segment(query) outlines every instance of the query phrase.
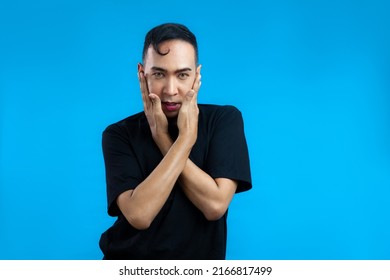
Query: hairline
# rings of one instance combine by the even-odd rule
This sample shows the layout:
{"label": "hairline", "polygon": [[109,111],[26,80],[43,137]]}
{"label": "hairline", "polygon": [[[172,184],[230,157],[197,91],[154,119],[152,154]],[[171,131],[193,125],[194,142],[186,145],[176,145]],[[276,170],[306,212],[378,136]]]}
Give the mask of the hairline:
{"label": "hairline", "polygon": [[157,47],[157,51],[155,48],[153,44],[151,42],[149,45],[146,52],[143,55],[142,61],[145,66],[146,56],[147,56],[150,49],[151,47],[158,55],[163,56],[167,55],[170,51],[169,47],[168,50],[166,53],[161,53],[161,51],[159,49],[162,44],[168,42],[179,41],[187,43],[192,46],[194,52],[194,56],[195,64],[196,66],[198,63],[198,59],[195,47],[194,46],[192,43],[186,40],[180,38],[177,38],[173,39],[168,39],[160,42]]}

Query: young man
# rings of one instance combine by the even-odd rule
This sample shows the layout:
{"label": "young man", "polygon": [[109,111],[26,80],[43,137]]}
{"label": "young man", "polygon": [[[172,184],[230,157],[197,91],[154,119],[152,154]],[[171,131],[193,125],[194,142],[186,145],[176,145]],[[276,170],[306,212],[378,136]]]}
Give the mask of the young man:
{"label": "young man", "polygon": [[251,189],[251,180],[248,151],[245,138],[241,113],[233,106],[202,105],[197,103],[197,96],[201,83],[200,64],[198,67],[198,51],[196,38],[185,26],[178,24],[163,24],[152,29],[146,35],[143,52],[143,64],[138,64],[138,74],[144,107],[144,111],[129,117],[108,127],[103,134],[103,152],[105,161],[109,215],[118,217],[114,225],[101,235],[100,246],[105,259],[224,259],[226,250],[227,220],[227,210],[234,194]]}

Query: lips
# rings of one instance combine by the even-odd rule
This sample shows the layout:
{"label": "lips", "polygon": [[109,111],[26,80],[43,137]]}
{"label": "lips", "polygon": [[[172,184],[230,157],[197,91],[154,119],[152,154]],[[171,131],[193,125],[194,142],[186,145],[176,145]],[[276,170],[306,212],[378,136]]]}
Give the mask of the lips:
{"label": "lips", "polygon": [[170,102],[162,102],[163,106],[166,110],[167,111],[171,112],[173,111],[177,111],[180,107],[180,103]]}

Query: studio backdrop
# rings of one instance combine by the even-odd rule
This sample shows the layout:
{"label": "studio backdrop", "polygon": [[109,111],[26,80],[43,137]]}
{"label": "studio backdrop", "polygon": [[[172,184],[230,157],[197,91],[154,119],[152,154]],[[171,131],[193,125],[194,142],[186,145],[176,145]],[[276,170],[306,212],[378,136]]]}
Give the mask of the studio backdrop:
{"label": "studio backdrop", "polygon": [[199,46],[199,61],[202,65],[202,87],[199,93],[199,103],[226,104],[234,105],[242,112],[250,155],[253,184],[252,191],[235,195],[228,214],[228,259],[390,259],[390,22],[388,1],[291,1],[287,0],[269,1],[74,1],[1,1],[0,11],[0,259],[102,259],[98,244],[100,236],[115,220],[107,215],[105,173],[101,145],[102,132],[109,125],[143,109],[137,76],[137,63],[141,61],[142,46],[145,33],[155,25],[166,22],[184,23],[197,35]]}

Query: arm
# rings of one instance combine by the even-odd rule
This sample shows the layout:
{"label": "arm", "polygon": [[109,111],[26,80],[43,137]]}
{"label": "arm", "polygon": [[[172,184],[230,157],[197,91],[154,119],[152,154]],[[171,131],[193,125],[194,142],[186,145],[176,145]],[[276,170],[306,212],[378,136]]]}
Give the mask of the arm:
{"label": "arm", "polygon": [[[192,203],[203,213],[208,220],[216,220],[222,217],[227,210],[230,203],[237,188],[237,182],[226,178],[213,178],[201,169],[189,159],[187,159],[185,166],[179,178],[183,190]],[[162,153],[166,155],[172,144],[172,140],[166,138],[160,142],[159,146]]]}
{"label": "arm", "polygon": [[118,207],[132,226],[138,229],[147,229],[166,201],[178,177],[182,171],[190,152],[190,146],[186,140],[181,137],[172,145],[170,150],[161,162],[147,178],[133,190],[129,190],[119,195],[117,199]]}
{"label": "arm", "polygon": [[[182,105],[182,113],[178,120],[180,124],[181,130],[178,137],[173,144],[170,140],[167,131],[167,121],[161,109],[161,103],[158,97],[152,94],[148,95],[146,83],[143,73],[140,73],[141,90],[144,103],[144,108],[154,140],[161,150],[165,143],[170,143],[169,151],[167,150],[162,161],[158,165],[149,176],[134,189],[126,191],[119,195],[117,199],[117,203],[119,208],[129,223],[134,227],[138,229],[144,229],[148,228],[165,203],[185,165],[190,153],[192,147],[196,141],[197,125],[197,107],[195,108],[194,103],[196,99],[196,94],[192,91],[188,93]],[[196,117],[188,117],[196,114]]]}
{"label": "arm", "polygon": [[[208,220],[216,220],[223,216],[229,205],[237,188],[237,182],[226,178],[218,178],[214,179],[209,175],[197,166],[188,158],[179,179],[183,190],[187,196],[196,207],[202,211],[202,212]],[[155,141],[160,149],[163,155],[167,155],[173,143],[168,134],[169,133],[162,133],[159,137],[155,137]],[[197,93],[200,87],[200,67],[192,89]],[[179,132],[183,130],[178,122]],[[184,114],[182,109],[179,116]],[[166,130],[160,129],[160,132]]]}
{"label": "arm", "polygon": [[[216,220],[222,217],[227,210],[230,203],[237,188],[237,182],[233,180],[225,178],[213,178],[201,169],[189,159],[187,159],[185,166],[179,178],[183,190],[192,203],[203,213],[208,220]],[[165,139],[164,144],[159,145],[166,148],[160,148],[163,154],[166,154],[172,144],[171,139]]]}
{"label": "arm", "polygon": [[237,182],[226,178],[216,178],[214,179],[205,172],[195,165],[192,161],[188,159],[184,169],[180,176],[180,181],[184,191],[189,199],[193,202],[196,207],[202,211],[202,212],[208,220],[217,220],[223,216],[227,210],[230,203],[237,188]]}
{"label": "arm", "polygon": [[[237,188],[237,182],[226,178],[213,178],[201,169],[189,159],[187,159],[184,169],[180,175],[179,180],[184,192],[193,204],[200,210],[208,220],[217,220],[222,217],[227,210],[230,203]],[[171,140],[165,138],[165,145],[160,145],[166,148],[162,149],[162,153],[166,154],[172,144]]]}

